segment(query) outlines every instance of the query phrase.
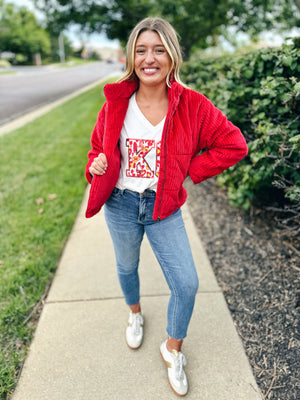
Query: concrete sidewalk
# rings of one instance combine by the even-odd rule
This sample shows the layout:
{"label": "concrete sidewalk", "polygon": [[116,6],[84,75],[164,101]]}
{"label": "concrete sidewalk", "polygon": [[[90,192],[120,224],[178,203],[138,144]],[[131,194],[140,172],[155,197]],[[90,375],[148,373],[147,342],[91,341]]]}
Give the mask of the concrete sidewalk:
{"label": "concrete sidewalk", "polygon": [[[113,400],[140,399],[149,400],[178,398],[170,389],[167,379],[167,371],[159,353],[159,345],[165,339],[166,317],[169,291],[159,266],[146,239],[143,241],[140,267],[141,287],[141,302],[145,318],[145,338],[142,346],[138,351],[129,350],[125,341],[128,310],[124,302],[117,278],[112,244],[104,219],[103,211],[91,219],[85,219],[84,214],[88,193],[87,189],[81,208],[66,246],[36,331],[35,336],[22,372],[13,400]],[[188,399],[207,400],[262,400],[246,356],[220,289],[217,284],[209,262],[198,236],[187,206],[183,206],[183,213],[199,276],[200,285],[193,316],[183,348],[188,361],[186,369],[190,386]]]}

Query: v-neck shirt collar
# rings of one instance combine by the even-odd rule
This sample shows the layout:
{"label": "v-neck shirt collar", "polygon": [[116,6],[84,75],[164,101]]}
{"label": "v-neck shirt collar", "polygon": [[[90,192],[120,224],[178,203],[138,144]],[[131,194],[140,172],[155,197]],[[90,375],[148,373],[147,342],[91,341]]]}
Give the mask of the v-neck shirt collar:
{"label": "v-neck shirt collar", "polygon": [[166,116],[156,125],[153,125],[145,116],[140,109],[136,101],[136,92],[134,92],[130,99],[130,101],[134,111],[139,119],[146,127],[152,131],[154,130],[161,129],[162,129],[165,122]]}

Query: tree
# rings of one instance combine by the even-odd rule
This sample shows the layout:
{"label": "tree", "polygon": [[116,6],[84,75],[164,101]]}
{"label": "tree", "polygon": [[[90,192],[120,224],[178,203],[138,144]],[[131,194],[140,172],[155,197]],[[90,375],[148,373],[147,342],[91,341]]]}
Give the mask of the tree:
{"label": "tree", "polygon": [[125,44],[131,30],[136,23],[150,14],[152,9],[151,0],[109,0],[101,2],[94,0],[87,2],[83,0],[33,0],[35,5],[40,11],[45,12],[47,20],[47,29],[51,32],[57,34],[66,28],[70,24],[79,24],[86,33],[99,32],[105,32],[108,38],[113,39],[119,39],[121,43]]}
{"label": "tree", "polygon": [[21,54],[27,58],[27,60],[32,60],[35,54],[39,53],[44,56],[50,53],[50,41],[49,36],[43,28],[39,26],[33,13],[29,12],[25,7],[18,8],[11,4],[6,4],[2,1],[0,4],[0,49],[2,52],[7,51],[17,54]]}
{"label": "tree", "polygon": [[122,0],[104,1],[100,3],[96,0],[92,0],[88,2],[75,0],[33,0],[38,9],[46,12],[49,30],[58,33],[70,23],[80,24],[85,31],[92,32],[97,32],[104,31],[109,38],[114,39],[119,39],[122,44],[126,43],[130,32],[138,21],[148,16],[163,16],[171,22],[183,40],[185,52],[188,56],[193,45],[201,45],[205,47],[205,38],[209,35],[214,33],[222,24],[227,23],[226,18],[226,14],[229,8],[227,0],[218,1],[217,5],[209,0],[198,1],[192,0]]}
{"label": "tree", "polygon": [[185,58],[188,58],[194,47],[206,47],[211,44],[213,38],[222,33],[227,26],[234,25],[239,30],[255,35],[264,30],[273,28],[280,29],[289,29],[295,26],[299,26],[299,12],[298,7],[300,0],[250,0],[246,1],[236,0],[105,0],[91,0],[87,2],[83,0],[33,0],[39,10],[46,12],[49,29],[57,33],[72,23],[80,24],[84,29],[90,32],[105,32],[110,39],[119,39],[121,43],[125,43],[132,28],[141,19],[150,15],[162,16],[171,22],[181,37],[181,42],[184,48]]}
{"label": "tree", "polygon": [[214,40],[230,26],[234,26],[237,31],[247,32],[252,37],[265,30],[276,29],[277,31],[290,29],[296,26],[300,26],[300,14],[297,8],[296,3],[300,4],[300,0],[256,0],[243,1],[239,0],[219,0],[217,1],[205,0],[198,1],[194,0],[157,0],[157,10],[170,21],[180,35],[182,44],[184,48],[185,57],[188,58],[193,48],[204,48],[214,44]]}
{"label": "tree", "polygon": [[231,25],[237,26],[237,29],[255,35],[265,30],[274,29],[278,31],[290,29],[294,27],[300,27],[300,15],[299,11],[300,7],[300,0],[253,0],[249,1],[231,0],[231,8],[230,13]]}
{"label": "tree", "polygon": [[207,37],[212,39],[221,33],[221,27],[229,25],[228,14],[230,8],[230,4],[228,0],[221,0],[217,1],[205,0],[200,1],[192,0],[158,0],[156,6],[156,13],[166,18],[174,27],[179,34],[183,48],[184,58],[187,59],[194,48],[204,48],[208,47]]}

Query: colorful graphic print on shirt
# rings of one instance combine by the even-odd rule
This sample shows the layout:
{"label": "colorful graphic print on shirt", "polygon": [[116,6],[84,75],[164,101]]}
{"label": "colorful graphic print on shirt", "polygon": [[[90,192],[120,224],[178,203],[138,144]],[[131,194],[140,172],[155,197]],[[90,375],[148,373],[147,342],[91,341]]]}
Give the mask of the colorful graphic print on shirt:
{"label": "colorful graphic print on shirt", "polygon": [[[128,148],[128,161],[129,167],[126,171],[126,176],[129,177],[148,178],[159,177],[160,164],[161,142],[160,140],[156,145],[155,140],[139,139],[126,139],[126,145]],[[156,151],[156,160],[154,170],[149,164],[146,159],[147,155],[151,151]]]}

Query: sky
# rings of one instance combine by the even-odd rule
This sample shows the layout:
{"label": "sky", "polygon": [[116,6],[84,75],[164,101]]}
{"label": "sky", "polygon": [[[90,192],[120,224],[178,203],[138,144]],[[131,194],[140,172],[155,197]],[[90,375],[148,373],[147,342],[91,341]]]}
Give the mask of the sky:
{"label": "sky", "polygon": [[[99,34],[94,34],[88,35],[81,32],[80,34],[78,27],[74,26],[63,32],[69,39],[74,46],[74,47],[79,46],[83,42],[89,42],[89,44],[96,46],[106,47],[107,46],[115,48],[119,48],[119,42],[116,40],[109,40],[103,33]],[[29,0],[6,0],[7,3],[13,3],[19,6],[24,6],[35,14],[38,20],[41,20],[43,17],[42,13],[38,12],[34,7],[33,2]]]}

